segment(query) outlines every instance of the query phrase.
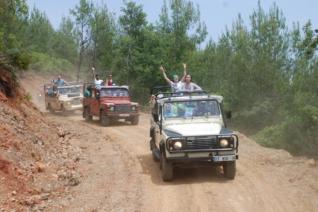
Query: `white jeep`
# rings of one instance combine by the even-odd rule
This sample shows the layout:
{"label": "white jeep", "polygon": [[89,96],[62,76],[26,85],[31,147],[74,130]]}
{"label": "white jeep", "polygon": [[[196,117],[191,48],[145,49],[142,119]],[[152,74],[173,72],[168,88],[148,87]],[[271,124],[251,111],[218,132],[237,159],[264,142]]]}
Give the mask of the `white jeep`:
{"label": "white jeep", "polygon": [[59,111],[63,112],[70,111],[81,110],[82,108],[82,98],[83,100],[82,87],[84,87],[80,84],[69,83],[66,85],[60,86],[49,84],[44,85],[45,101],[45,105],[47,110],[51,112]]}
{"label": "white jeep", "polygon": [[[164,93],[160,92],[152,96],[151,104],[152,110],[150,134],[150,147],[155,161],[160,161],[160,166],[163,180],[168,181],[173,179],[174,167],[183,167],[209,165],[219,165],[223,167],[223,172],[225,177],[231,179],[235,179],[236,167],[236,161],[238,158],[238,136],[230,130],[226,128],[226,124],[222,108],[223,96],[209,95],[203,91],[192,92]],[[227,118],[231,118],[231,114],[227,113]]]}

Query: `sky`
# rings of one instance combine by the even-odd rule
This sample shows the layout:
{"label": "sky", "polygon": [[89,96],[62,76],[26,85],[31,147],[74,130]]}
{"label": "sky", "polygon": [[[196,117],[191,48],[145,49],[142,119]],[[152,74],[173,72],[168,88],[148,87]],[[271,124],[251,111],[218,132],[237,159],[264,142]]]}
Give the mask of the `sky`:
{"label": "sky", "polygon": [[[223,32],[225,32],[226,27],[230,28],[232,24],[237,18],[240,13],[246,26],[249,26],[249,17],[257,7],[257,0],[193,0],[191,1],[198,5],[201,13],[201,20],[206,24],[208,33],[207,40],[212,39],[216,42]],[[299,22],[300,26],[302,26],[309,20],[311,20],[314,29],[318,29],[318,0],[261,0],[262,8],[267,12],[274,3],[283,11],[289,29],[292,29],[293,23]],[[44,12],[45,12],[54,28],[57,29],[63,16],[69,16],[69,11],[77,5],[78,5],[80,0],[26,0],[31,10],[34,6]],[[163,0],[132,0],[135,2],[142,5],[144,11],[147,15],[147,20],[152,23],[154,23],[159,19],[159,15],[163,4]],[[118,18],[121,14],[121,8],[123,5],[123,0],[91,0],[95,5],[106,4],[108,9]]]}

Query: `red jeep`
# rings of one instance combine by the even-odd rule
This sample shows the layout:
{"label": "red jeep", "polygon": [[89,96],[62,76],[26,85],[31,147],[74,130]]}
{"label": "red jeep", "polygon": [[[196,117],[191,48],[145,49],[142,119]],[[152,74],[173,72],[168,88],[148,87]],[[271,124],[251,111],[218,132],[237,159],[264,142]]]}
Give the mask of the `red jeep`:
{"label": "red jeep", "polygon": [[104,126],[108,126],[111,122],[119,119],[123,119],[126,121],[130,121],[133,125],[137,125],[139,121],[139,107],[138,103],[130,101],[129,91],[127,86],[100,86],[98,89],[92,84],[85,83],[83,89],[84,89],[83,110],[83,117],[87,121],[91,121],[94,115],[95,116],[99,117],[100,123]]}

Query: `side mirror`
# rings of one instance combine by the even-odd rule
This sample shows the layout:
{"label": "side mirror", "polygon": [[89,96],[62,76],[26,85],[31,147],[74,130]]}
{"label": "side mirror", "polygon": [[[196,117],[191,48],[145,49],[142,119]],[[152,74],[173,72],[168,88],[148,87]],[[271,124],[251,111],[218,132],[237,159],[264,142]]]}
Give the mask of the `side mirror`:
{"label": "side mirror", "polygon": [[225,115],[227,119],[231,119],[232,117],[232,112],[231,111],[227,111],[226,110]]}

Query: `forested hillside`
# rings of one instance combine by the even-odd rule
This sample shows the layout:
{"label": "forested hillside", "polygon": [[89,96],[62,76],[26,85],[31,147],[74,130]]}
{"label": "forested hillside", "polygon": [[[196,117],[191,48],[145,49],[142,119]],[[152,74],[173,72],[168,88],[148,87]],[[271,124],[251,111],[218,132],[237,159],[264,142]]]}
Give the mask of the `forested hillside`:
{"label": "forested hillside", "polygon": [[[45,13],[35,8],[28,8],[25,0],[0,1],[0,65],[15,73],[20,70],[32,69],[38,72],[65,73],[74,74],[80,81],[92,79],[91,67],[96,67],[97,72],[104,78],[111,72],[117,84],[125,84],[129,85],[135,98],[145,105],[148,99],[149,90],[152,86],[165,83],[159,70],[159,65],[165,65],[169,76],[182,73],[182,63],[187,63],[194,80],[209,92],[224,95],[227,109],[231,109],[233,113],[233,124],[241,131],[254,136],[258,142],[273,147],[284,148],[295,154],[309,154],[317,157],[318,143],[318,67],[317,52],[318,36],[310,22],[302,26],[296,23],[290,30],[287,26],[284,14],[275,4],[268,11],[264,11],[260,2],[246,24],[239,15],[230,28],[229,26],[218,40],[209,40],[204,47],[203,42],[209,39],[205,25],[200,18],[200,9],[189,0],[169,0],[165,2],[156,23],[149,23],[142,6],[130,1],[125,3],[117,18],[106,5],[97,5],[87,0],[80,0],[78,5],[70,11],[68,16],[64,17],[58,29],[54,29]],[[4,89],[4,83],[0,80],[0,89]]]}

